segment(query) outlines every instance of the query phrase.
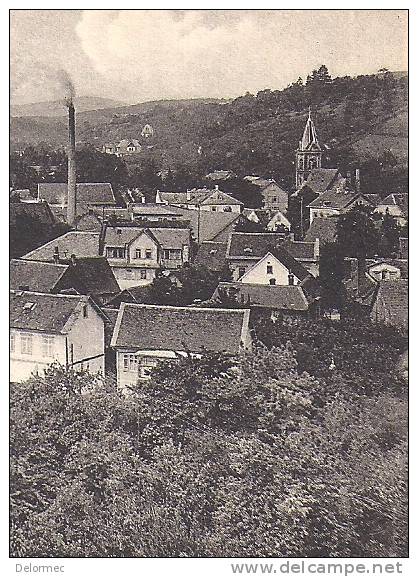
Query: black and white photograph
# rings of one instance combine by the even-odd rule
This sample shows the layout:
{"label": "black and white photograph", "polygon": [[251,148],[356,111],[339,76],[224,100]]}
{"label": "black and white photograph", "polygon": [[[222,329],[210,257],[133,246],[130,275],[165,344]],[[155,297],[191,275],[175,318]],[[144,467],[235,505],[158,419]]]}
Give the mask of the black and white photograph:
{"label": "black and white photograph", "polygon": [[218,560],[217,575],[308,574],[408,574],[401,564],[409,558],[408,443],[408,238],[409,144],[408,9],[140,9],[9,9],[9,383],[9,574],[67,572],[93,559],[135,560],[133,575],[171,574],[140,570],[142,560],[180,560],[184,577],[200,573],[193,560]]}

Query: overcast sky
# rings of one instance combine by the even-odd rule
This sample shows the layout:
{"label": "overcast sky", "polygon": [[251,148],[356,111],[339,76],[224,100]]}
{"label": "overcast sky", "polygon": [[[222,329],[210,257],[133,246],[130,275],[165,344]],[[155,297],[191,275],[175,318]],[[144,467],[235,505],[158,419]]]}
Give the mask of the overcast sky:
{"label": "overcast sky", "polygon": [[165,98],[216,97],[234,97],[249,91],[253,93],[266,88],[280,89],[323,64],[327,65],[332,76],[369,74],[383,67],[393,70],[407,70],[407,12],[390,10],[335,10],[218,11],[204,10],[198,11],[34,10],[11,10],[11,86],[13,103],[34,102],[61,98],[59,83],[55,79],[55,70],[66,69],[72,77],[78,95],[104,96],[132,103]]}

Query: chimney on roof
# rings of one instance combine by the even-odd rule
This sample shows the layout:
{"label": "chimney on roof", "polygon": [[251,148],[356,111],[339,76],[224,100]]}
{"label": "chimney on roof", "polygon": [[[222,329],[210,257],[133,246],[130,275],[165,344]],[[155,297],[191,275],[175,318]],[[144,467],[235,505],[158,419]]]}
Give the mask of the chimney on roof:
{"label": "chimney on roof", "polygon": [[59,247],[57,246],[55,246],[53,256],[53,260],[55,264],[59,264]]}
{"label": "chimney on roof", "polygon": [[314,245],[314,256],[315,260],[317,260],[319,259],[320,251],[320,243],[319,238],[315,238]]}
{"label": "chimney on roof", "polygon": [[186,195],[186,200],[189,201],[191,200],[191,194],[189,190],[187,188]]}
{"label": "chimney on roof", "polygon": [[76,266],[77,264],[77,259],[75,254],[71,254],[70,260],[71,258],[71,264],[72,266]]}
{"label": "chimney on roof", "polygon": [[71,100],[68,105],[68,117],[69,139],[67,157],[68,155],[68,189],[67,212],[67,221],[69,225],[73,225],[76,217],[76,196],[77,192],[76,187],[76,171],[75,148],[75,111],[73,102]]}
{"label": "chimney on roof", "polygon": [[355,188],[356,192],[360,192],[360,184],[361,186],[360,177],[360,170],[358,167],[355,171]]}
{"label": "chimney on roof", "polygon": [[219,185],[217,184],[215,184],[215,188],[214,186],[215,190],[219,190]]}

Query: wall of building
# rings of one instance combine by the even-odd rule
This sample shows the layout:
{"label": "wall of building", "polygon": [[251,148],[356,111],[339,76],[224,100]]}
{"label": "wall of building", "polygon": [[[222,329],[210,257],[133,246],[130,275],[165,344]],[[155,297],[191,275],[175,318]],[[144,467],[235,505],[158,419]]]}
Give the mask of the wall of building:
{"label": "wall of building", "polygon": [[279,210],[284,213],[286,213],[288,209],[288,194],[275,184],[271,184],[266,187],[262,192],[263,200],[263,204],[264,208],[275,210]]}
{"label": "wall of building", "polygon": [[[119,387],[124,388],[135,385],[140,379],[148,378],[147,374],[147,370],[156,365],[162,360],[172,360],[177,358],[175,352],[166,350],[138,351],[127,349],[122,349],[117,351],[116,361],[117,373],[117,383]],[[124,360],[125,355],[135,355],[138,359],[138,364],[136,370],[126,370]]]}
{"label": "wall of building", "polygon": [[74,363],[77,361],[91,357],[98,357],[82,363],[77,363],[73,369],[82,369],[90,371],[91,373],[104,372],[104,321],[97,311],[90,303],[86,305],[87,316],[85,318],[82,310],[67,335],[68,345],[70,353],[69,361]]}
{"label": "wall of building", "polygon": [[241,205],[233,204],[229,205],[223,204],[205,204],[200,206],[202,211],[223,212],[229,212],[240,213],[241,211]]}
{"label": "wall of building", "polygon": [[[66,361],[65,346],[65,337],[61,335],[16,329],[11,328],[10,333],[11,344],[14,339],[14,347],[10,349],[10,378],[11,382],[20,382],[29,378],[32,373],[39,374],[43,372],[51,363],[57,362],[65,366]],[[25,354],[21,352],[21,335],[31,335],[32,343],[32,354]],[[43,348],[43,340],[45,336],[53,339],[53,352],[52,356],[45,356]]]}
{"label": "wall of building", "polygon": [[[273,278],[276,285],[289,285],[289,270],[284,265],[271,255],[267,255],[251,269],[240,278],[240,282],[247,284],[253,284],[270,285]],[[294,276],[294,284],[298,284],[299,280]],[[268,269],[273,272],[267,272],[268,267],[272,267]]]}
{"label": "wall of building", "polygon": [[[159,267],[154,268],[148,267],[149,268],[126,265],[127,266],[112,266],[112,270],[121,290],[136,286],[145,286],[149,284],[154,280],[157,271]],[[142,277],[146,274],[145,278]]]}

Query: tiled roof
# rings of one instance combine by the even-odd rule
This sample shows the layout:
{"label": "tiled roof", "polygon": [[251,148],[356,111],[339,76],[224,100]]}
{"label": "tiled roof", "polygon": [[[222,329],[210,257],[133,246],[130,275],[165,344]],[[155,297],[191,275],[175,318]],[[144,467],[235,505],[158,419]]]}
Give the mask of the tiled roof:
{"label": "tiled roof", "polygon": [[407,328],[408,324],[408,281],[399,279],[400,280],[382,281],[380,284],[378,292],[377,299],[383,307],[385,311],[386,321],[390,324],[403,328]]}
{"label": "tiled roof", "polygon": [[176,216],[179,214],[176,208],[169,205],[158,203],[136,203],[130,206],[135,216],[145,215],[144,216],[150,215],[153,216]]}
{"label": "tiled roof", "polygon": [[195,264],[202,265],[208,269],[214,271],[221,271],[226,263],[226,252],[227,244],[221,242],[205,241],[199,245],[199,249],[195,258]]}
{"label": "tiled roof", "polygon": [[77,258],[74,265],[71,266],[71,271],[76,275],[87,294],[99,296],[106,294],[117,294],[120,289],[113,272],[106,258],[101,256],[89,257]]}
{"label": "tiled roof", "polygon": [[307,232],[305,236],[305,241],[310,242],[314,242],[317,237],[321,244],[329,243],[335,241],[336,232],[337,228],[338,216],[334,217],[321,218],[319,217],[314,219]]}
{"label": "tiled roof", "polygon": [[53,262],[54,247],[58,247],[60,258],[69,258],[73,253],[78,257],[90,257],[99,255],[99,232],[71,231],[63,235],[30,252],[24,256],[25,259]]}
{"label": "tiled roof", "polygon": [[310,173],[305,183],[316,193],[321,193],[327,190],[333,183],[340,171],[336,168],[314,168]]}
{"label": "tiled roof", "polygon": [[[233,197],[222,191],[215,188],[215,189],[202,188],[200,189],[192,189],[185,192],[159,192],[160,197],[163,202],[167,202],[169,204],[194,204],[192,205],[212,204],[241,205],[242,203]],[[211,199],[212,195],[220,196],[219,198]]]}
{"label": "tiled roof", "polygon": [[236,310],[207,308],[179,307],[171,307],[122,303],[112,340],[112,346],[116,347],[140,350],[163,350],[201,352],[203,350],[236,354],[240,349],[240,344],[248,328],[248,321],[249,311],[244,309]]}
{"label": "tiled roof", "polygon": [[330,189],[321,194],[307,206],[310,208],[326,208],[343,209],[350,205],[358,198],[362,196],[360,193],[352,191],[347,190]]}
{"label": "tiled roof", "polygon": [[277,246],[268,251],[274,256],[297,278],[301,281],[311,276],[309,272],[303,265],[294,258],[282,244],[278,244]]}
{"label": "tiled roof", "polygon": [[125,244],[129,244],[135,239],[143,233],[148,231],[142,227],[126,226],[109,226],[106,228],[104,244],[110,246],[125,246]]}
{"label": "tiled roof", "polygon": [[68,265],[28,260],[12,259],[10,262],[10,288],[17,290],[28,290],[38,292],[43,292],[48,293],[53,291],[58,282],[68,269]]}
{"label": "tiled roof", "polygon": [[[77,183],[77,202],[91,204],[116,204],[112,187],[110,183]],[[68,187],[67,183],[40,183],[38,186],[38,198],[46,201],[52,204],[67,204]]]}
{"label": "tiled roof", "polygon": [[152,233],[159,243],[163,248],[182,248],[183,245],[189,245],[191,236],[190,229],[178,228],[167,228],[152,228]]}
{"label": "tiled roof", "polygon": [[[68,329],[68,324],[71,319],[79,314],[82,304],[88,303],[88,297],[76,295],[56,295],[33,292],[10,291],[10,326],[13,328],[58,333],[65,333]],[[34,306],[28,306],[30,302]]]}
{"label": "tiled roof", "polygon": [[235,232],[231,234],[230,241],[227,252],[227,258],[243,258],[255,259],[257,260],[265,255],[268,250],[276,246],[285,236],[281,233],[255,233]]}
{"label": "tiled roof", "polygon": [[316,261],[315,252],[315,247],[314,242],[288,240],[284,240],[281,245],[291,255],[297,260],[304,261]]}
{"label": "tiled roof", "polygon": [[183,219],[190,221],[190,226],[196,241],[199,237],[200,242],[212,240],[228,227],[235,224],[242,218],[240,214],[232,212],[215,212],[203,210],[195,210],[184,208],[177,208],[185,218]]}
{"label": "tiled roof", "polygon": [[284,310],[307,311],[309,307],[309,302],[302,287],[298,285],[288,286],[274,286],[266,285],[222,282],[218,286],[213,295],[210,301],[217,302],[221,292],[224,291],[228,292],[232,295],[236,295],[237,301],[250,307],[253,306],[272,309]]}
{"label": "tiled roof", "polygon": [[9,226],[15,226],[20,218],[26,218],[31,220],[35,223],[41,223],[42,225],[53,226],[56,224],[56,220],[48,204],[44,202],[37,203],[9,203]]}
{"label": "tiled roof", "polygon": [[372,193],[372,194],[367,193],[362,195],[374,206],[379,206],[377,205],[381,204],[381,198],[379,194]]}

